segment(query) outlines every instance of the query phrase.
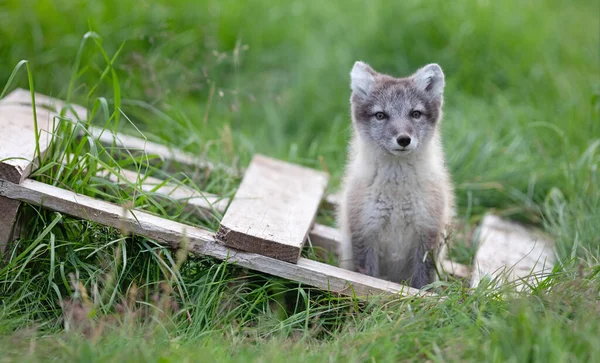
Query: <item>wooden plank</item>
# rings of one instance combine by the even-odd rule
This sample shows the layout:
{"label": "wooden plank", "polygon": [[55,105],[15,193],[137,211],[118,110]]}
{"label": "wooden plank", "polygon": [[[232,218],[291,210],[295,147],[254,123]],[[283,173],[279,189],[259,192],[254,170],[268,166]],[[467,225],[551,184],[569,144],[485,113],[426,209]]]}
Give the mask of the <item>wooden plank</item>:
{"label": "wooden plank", "polygon": [[339,193],[332,193],[328,194],[325,198],[325,202],[328,207],[332,208],[336,208],[339,204],[341,196],[342,195],[338,192]]}
{"label": "wooden plank", "polygon": [[212,170],[223,170],[227,173],[233,176],[238,175],[235,169],[222,165],[213,163],[202,159],[192,154],[186,152],[137,137],[128,135],[121,133],[113,133],[109,131],[98,127],[90,126],[88,130],[91,136],[96,139],[102,144],[107,147],[117,147],[127,151],[133,154],[137,152],[142,151],[149,155],[156,155],[163,161],[167,160],[176,162],[185,165],[190,165],[198,168]]}
{"label": "wooden plank", "polygon": [[[60,114],[62,110],[66,107],[65,116],[72,119],[87,120],[87,109],[77,104],[68,104],[64,101],[38,93],[35,94],[36,109],[46,109],[52,111],[56,114]],[[27,106],[31,106],[31,95],[29,90],[18,88],[3,98],[0,102],[7,104]]]}
{"label": "wooden plank", "polygon": [[[89,134],[106,147],[118,147],[128,151],[133,154],[137,152],[142,151],[149,155],[156,155],[162,160],[169,160],[182,164],[210,170],[222,170],[233,176],[237,176],[240,172],[233,168],[220,164],[209,162],[200,158],[197,156],[183,151],[176,148],[170,147],[146,140],[146,139],[120,133],[113,133],[109,130],[91,125],[88,130]],[[83,120],[87,119],[87,109],[77,104],[73,104],[67,105],[64,101],[41,94],[36,93],[36,105],[48,108],[59,112],[65,107],[67,107],[66,117]],[[31,97],[29,91],[22,89],[16,89],[4,98],[2,102],[21,105],[31,105]]]}
{"label": "wooden plank", "polygon": [[328,174],[256,154],[248,168],[240,186],[221,222],[217,237],[226,246],[275,258],[294,263],[297,262],[308,233],[313,223],[328,181]]}
{"label": "wooden plank", "polygon": [[7,180],[18,183],[25,179],[38,165],[38,157],[43,156],[49,148],[52,137],[53,120],[54,114],[47,110],[40,108],[37,109],[37,115],[39,138],[39,150],[40,154],[36,156],[36,137],[34,125],[33,111],[31,107],[0,102],[0,179]]}
{"label": "wooden plank", "polygon": [[503,220],[496,216],[486,214],[479,228],[479,246],[476,254],[471,282],[472,287],[476,287],[485,276],[496,279],[497,285],[508,283],[516,283],[519,289],[526,288],[527,283],[534,284],[539,279],[551,272],[555,261],[552,242],[543,236],[516,223]]}
{"label": "wooden plank", "polygon": [[335,228],[319,224],[315,224],[309,233],[309,238],[310,242],[313,247],[317,247],[321,249],[326,253],[323,257],[330,255],[335,257],[339,256],[339,249],[341,242],[341,233]]}
{"label": "wooden plank", "polygon": [[418,290],[402,285],[386,281],[303,258],[299,259],[297,265],[258,254],[229,249],[216,241],[212,232],[188,225],[172,221],[141,211],[127,210],[120,206],[78,194],[53,186],[27,179],[21,184],[16,184],[6,181],[0,181],[0,196],[51,209],[66,214],[116,228],[155,240],[159,243],[174,248],[187,247],[190,251],[196,254],[209,256],[236,264],[243,267],[303,283],[323,290],[364,299],[381,295],[406,296],[435,296],[434,294]]}
{"label": "wooden plank", "polygon": [[6,251],[10,242],[12,241],[17,217],[18,210],[21,203],[18,201],[3,197],[0,197],[0,261],[4,260],[2,258]]}
{"label": "wooden plank", "polygon": [[142,191],[166,196],[183,204],[184,210],[194,214],[202,218],[207,218],[214,217],[214,212],[223,213],[226,209],[229,202],[228,198],[221,198],[212,194],[202,192],[182,184],[163,180],[125,169],[121,169],[118,175],[103,170],[98,173],[98,177],[103,177],[115,183],[122,183],[127,182],[135,185],[139,185]]}
{"label": "wooden plank", "polygon": [[467,266],[447,259],[442,261],[441,266],[444,272],[458,278],[465,278],[471,276],[471,267]]}
{"label": "wooden plank", "polygon": [[[58,119],[53,118],[57,115],[38,105],[35,110],[37,117],[37,130],[38,136],[37,140],[33,108],[15,101],[18,98],[28,97],[30,105],[31,97],[30,93],[23,90],[16,90],[0,101],[0,179],[7,180],[15,183],[19,183],[29,176],[32,171],[39,166],[39,161],[46,153],[50,146],[54,124],[58,124]],[[4,254],[10,242],[15,237],[17,214],[20,204],[19,202],[0,197],[0,254]]]}

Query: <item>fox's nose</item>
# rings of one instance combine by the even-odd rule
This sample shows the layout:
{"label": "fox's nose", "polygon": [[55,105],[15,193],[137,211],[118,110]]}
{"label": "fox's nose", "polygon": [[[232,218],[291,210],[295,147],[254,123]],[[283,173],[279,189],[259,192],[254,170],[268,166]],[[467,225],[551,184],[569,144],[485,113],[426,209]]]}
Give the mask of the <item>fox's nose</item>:
{"label": "fox's nose", "polygon": [[403,134],[403,135],[398,136],[396,140],[398,144],[402,147],[407,147],[411,142],[411,138],[407,135]]}

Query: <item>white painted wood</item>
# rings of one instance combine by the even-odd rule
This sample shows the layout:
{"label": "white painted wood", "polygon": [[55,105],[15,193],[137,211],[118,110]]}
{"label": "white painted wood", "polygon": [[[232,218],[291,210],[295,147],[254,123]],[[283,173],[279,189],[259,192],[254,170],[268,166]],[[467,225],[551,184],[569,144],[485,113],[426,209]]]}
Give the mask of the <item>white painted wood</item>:
{"label": "white painted wood", "polygon": [[506,221],[494,215],[486,215],[479,228],[479,246],[475,258],[471,283],[473,287],[478,286],[484,276],[497,279],[497,284],[516,283],[519,289],[527,288],[525,282],[535,285],[536,279],[541,279],[551,271],[555,262],[555,255],[553,249],[553,242],[540,234],[525,228],[517,223]]}
{"label": "white painted wood", "polygon": [[265,256],[231,249],[216,242],[212,232],[188,225],[172,221],[142,211],[130,210],[114,204],[98,200],[43,183],[27,179],[19,185],[6,181],[0,181],[0,195],[12,199],[43,207],[73,216],[120,229],[125,233],[131,233],[149,238],[172,248],[186,247],[195,254],[210,256],[236,264],[243,267],[303,283],[323,290],[364,299],[380,295],[409,296],[436,296],[433,294],[424,292],[402,285],[375,278],[303,258],[299,259],[297,265]]}
{"label": "white painted wood", "polygon": [[217,237],[226,246],[275,258],[294,263],[298,261],[302,248],[315,217],[329,178],[326,173],[307,168],[259,155],[255,155],[231,203],[222,220]]}

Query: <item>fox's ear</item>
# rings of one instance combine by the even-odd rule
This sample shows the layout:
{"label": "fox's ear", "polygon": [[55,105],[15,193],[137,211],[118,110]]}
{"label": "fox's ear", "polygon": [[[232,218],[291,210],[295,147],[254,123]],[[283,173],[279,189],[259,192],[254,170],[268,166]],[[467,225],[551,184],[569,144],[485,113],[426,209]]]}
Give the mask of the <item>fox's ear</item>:
{"label": "fox's ear", "polygon": [[350,74],[351,78],[351,90],[362,98],[364,98],[368,96],[375,82],[374,76],[376,73],[369,65],[361,61],[357,61],[354,65]]}
{"label": "fox's ear", "polygon": [[441,68],[438,64],[428,64],[415,72],[411,77],[417,88],[433,97],[438,97],[442,95],[445,85],[444,74]]}

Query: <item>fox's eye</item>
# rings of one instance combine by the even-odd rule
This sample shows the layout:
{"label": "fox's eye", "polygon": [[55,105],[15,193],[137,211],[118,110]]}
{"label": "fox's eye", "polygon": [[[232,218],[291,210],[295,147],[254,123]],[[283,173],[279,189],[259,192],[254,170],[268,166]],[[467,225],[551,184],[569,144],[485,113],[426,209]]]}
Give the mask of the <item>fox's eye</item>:
{"label": "fox's eye", "polygon": [[382,112],[377,112],[375,115],[376,119],[378,120],[382,120],[386,118],[386,114]]}
{"label": "fox's eye", "polygon": [[421,117],[422,113],[420,112],[421,111],[416,110],[412,111],[410,115],[412,116],[410,117],[417,119]]}

